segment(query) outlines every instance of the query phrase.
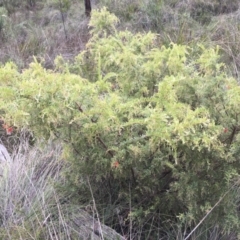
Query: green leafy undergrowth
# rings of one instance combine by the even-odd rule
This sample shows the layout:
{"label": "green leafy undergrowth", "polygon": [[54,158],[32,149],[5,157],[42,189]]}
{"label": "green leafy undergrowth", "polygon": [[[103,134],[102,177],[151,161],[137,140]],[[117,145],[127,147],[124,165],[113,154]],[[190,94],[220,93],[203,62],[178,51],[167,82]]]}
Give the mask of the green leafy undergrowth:
{"label": "green leafy undergrowth", "polygon": [[[20,72],[12,62],[0,67],[0,81],[1,86],[0,99],[1,116],[9,126],[13,125],[18,128],[27,127],[39,138],[57,138],[65,143],[64,156],[70,163],[72,169],[66,173],[68,180],[68,190],[74,201],[89,204],[92,198],[89,189],[89,179],[98,210],[106,223],[110,224],[123,234],[139,234],[144,238],[150,236],[159,238],[162,231],[157,231],[160,227],[171,226],[179,220],[190,227],[197,223],[232,185],[239,173],[239,113],[240,89],[235,79],[227,76],[224,65],[219,62],[218,48],[208,49],[199,44],[192,48],[182,45],[171,44],[168,48],[157,44],[157,35],[150,32],[134,34],[128,31],[117,31],[115,25],[119,23],[116,17],[103,9],[92,13],[90,24],[92,36],[85,51],[79,54],[72,64],[65,62],[60,56],[55,60],[56,70],[45,70],[38,61],[32,62],[28,68]],[[237,200],[231,190],[210,215],[205,222],[222,225],[226,231],[238,227]]]}

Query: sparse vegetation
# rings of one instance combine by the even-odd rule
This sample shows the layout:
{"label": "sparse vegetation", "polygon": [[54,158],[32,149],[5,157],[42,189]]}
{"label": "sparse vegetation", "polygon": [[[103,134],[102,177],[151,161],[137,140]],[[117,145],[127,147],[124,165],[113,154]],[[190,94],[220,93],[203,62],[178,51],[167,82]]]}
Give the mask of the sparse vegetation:
{"label": "sparse vegetation", "polygon": [[[91,6],[102,10],[92,10],[91,19],[85,16],[84,1],[17,1],[18,8],[8,2],[0,3],[0,33],[2,50],[0,57],[2,64],[0,68],[0,103],[1,121],[14,129],[15,135],[9,137],[1,133],[3,140],[13,145],[11,151],[18,149],[13,162],[3,165],[2,181],[0,185],[2,195],[0,207],[0,237],[6,239],[88,239],[90,231],[77,230],[74,221],[89,217],[94,223],[87,226],[99,239],[107,232],[111,239],[115,239],[104,225],[103,230],[95,229],[98,220],[130,239],[239,239],[239,139],[239,45],[239,1],[228,2],[224,0],[206,1],[195,0],[190,2],[173,0],[109,1],[96,2]],[[20,129],[25,129],[34,136],[33,151],[28,146],[21,150],[23,140],[19,139]],[[48,148],[47,153],[38,145],[39,141]],[[83,209],[78,216],[73,215],[79,208]],[[87,209],[94,218],[90,218]]]}

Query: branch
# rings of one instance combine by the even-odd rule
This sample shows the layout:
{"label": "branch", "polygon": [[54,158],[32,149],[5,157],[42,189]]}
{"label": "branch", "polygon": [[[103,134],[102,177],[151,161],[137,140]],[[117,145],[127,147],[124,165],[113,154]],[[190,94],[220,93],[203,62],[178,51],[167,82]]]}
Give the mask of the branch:
{"label": "branch", "polygon": [[[110,151],[108,147],[104,142],[98,135],[96,138],[100,144],[101,144],[108,154],[112,157],[114,157],[114,155],[112,151],[111,150]],[[77,104],[79,103],[74,103],[77,105],[77,109],[82,113],[89,118],[90,118],[90,119],[92,123],[96,123],[96,121],[95,121],[91,118],[86,115],[83,110],[81,106],[82,105]]]}
{"label": "branch", "polygon": [[230,146],[232,144],[234,137],[237,131],[237,127],[235,126],[234,126],[231,134],[229,140],[230,138]]}

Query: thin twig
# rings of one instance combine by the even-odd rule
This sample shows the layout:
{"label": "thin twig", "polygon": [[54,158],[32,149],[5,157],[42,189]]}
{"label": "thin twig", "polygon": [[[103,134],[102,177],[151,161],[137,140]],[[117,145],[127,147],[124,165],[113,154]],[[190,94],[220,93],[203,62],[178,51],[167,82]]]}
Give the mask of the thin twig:
{"label": "thin twig", "polygon": [[98,225],[97,223],[97,229],[95,229],[95,225],[96,226],[94,223],[94,232],[95,234],[99,234],[102,240],[104,240],[103,233],[100,220],[99,215],[97,210],[95,201],[91,185],[89,179],[89,177],[87,177],[87,179],[89,187],[90,190],[93,203],[93,208],[96,212],[97,220]]}
{"label": "thin twig", "polygon": [[65,35],[66,41],[68,38],[66,30],[65,23],[63,12],[62,6],[63,8],[62,2],[63,1],[59,0],[60,5],[60,9],[62,21]]}
{"label": "thin twig", "polygon": [[230,187],[228,191],[221,197],[220,198],[216,203],[208,212],[200,221],[195,227],[188,235],[184,240],[186,240],[190,238],[190,237],[203,222],[209,215],[220,203],[224,198],[237,183],[236,183],[231,186],[233,187]]}

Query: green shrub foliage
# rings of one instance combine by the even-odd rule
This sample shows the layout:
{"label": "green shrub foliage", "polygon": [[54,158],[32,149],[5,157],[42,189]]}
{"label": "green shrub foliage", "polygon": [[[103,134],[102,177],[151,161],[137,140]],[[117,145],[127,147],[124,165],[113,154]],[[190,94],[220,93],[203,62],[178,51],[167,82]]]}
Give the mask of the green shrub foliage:
{"label": "green shrub foliage", "polygon": [[[115,223],[119,229],[137,231],[137,226],[143,225],[145,230],[153,230],[149,234],[156,237],[156,227],[172,224],[179,219],[190,226],[197,223],[232,185],[239,172],[239,145],[240,88],[235,80],[227,75],[224,65],[219,62],[218,49],[206,49],[202,44],[192,48],[172,43],[169,47],[162,46],[158,43],[156,34],[150,33],[134,34],[128,31],[117,31],[115,25],[119,23],[116,17],[105,10],[93,11],[90,26],[92,36],[85,51],[77,56],[74,63],[66,63],[60,56],[55,60],[56,70],[45,70],[37,60],[30,64],[29,68],[19,72],[13,63],[8,63],[0,68],[0,101],[1,117],[6,122],[19,128],[26,127],[33,131],[36,137],[53,138],[61,139],[66,145],[62,156],[70,163],[70,169],[67,173],[69,195],[77,201],[89,204],[91,197],[87,177],[90,182],[99,212],[105,217],[105,222],[111,224]],[[234,195],[231,190],[205,221],[222,224],[229,229],[238,226],[238,221]]]}

